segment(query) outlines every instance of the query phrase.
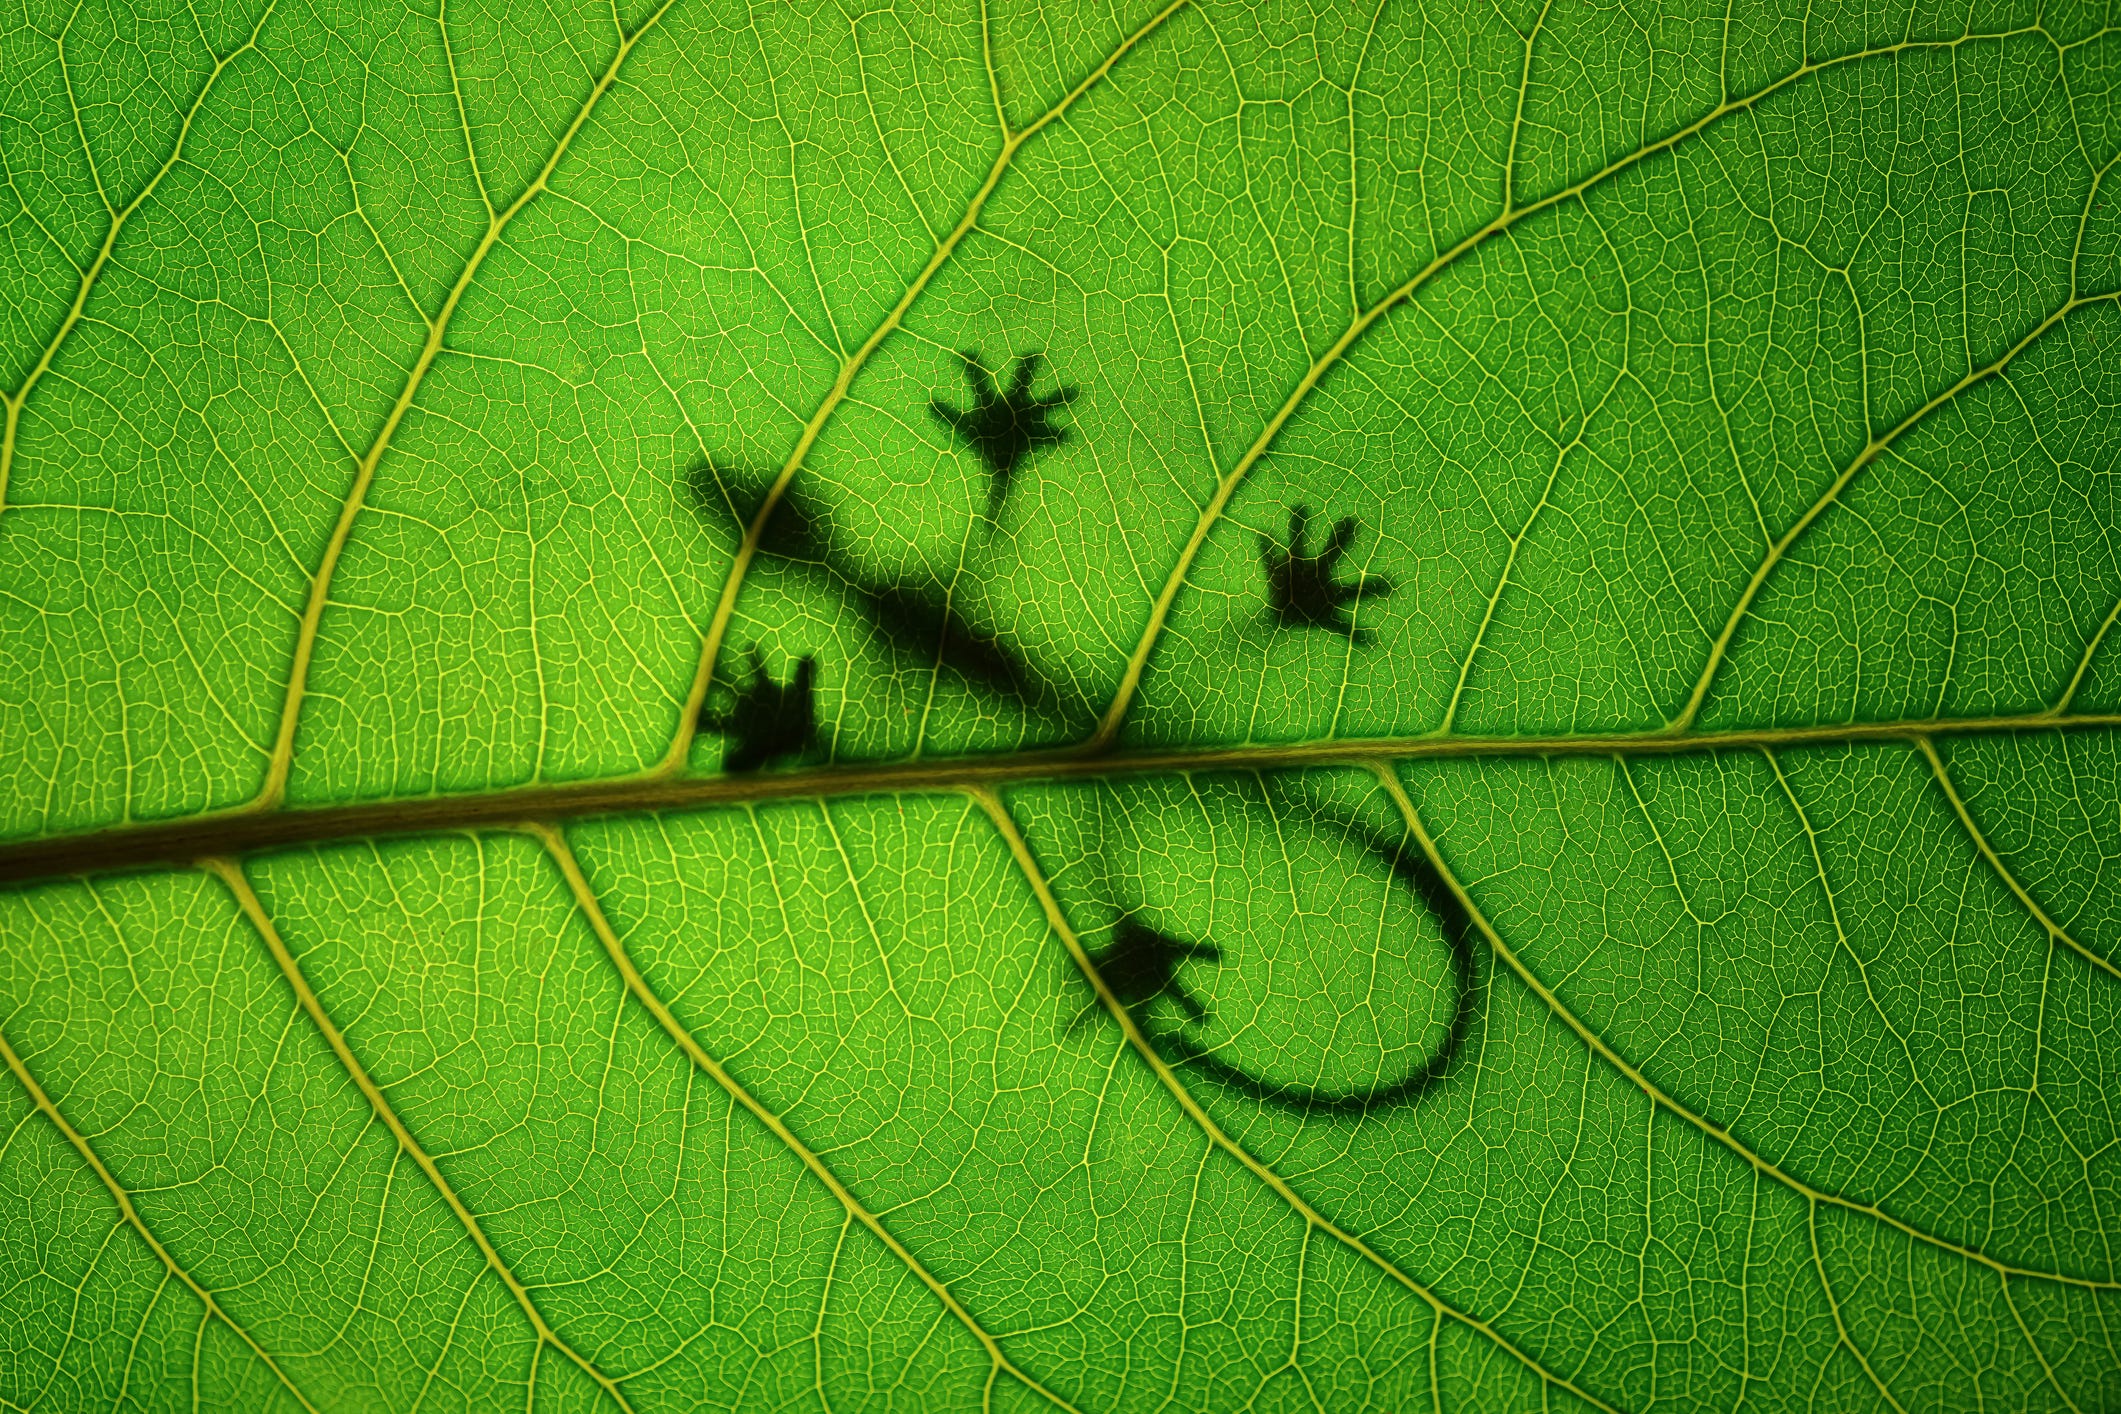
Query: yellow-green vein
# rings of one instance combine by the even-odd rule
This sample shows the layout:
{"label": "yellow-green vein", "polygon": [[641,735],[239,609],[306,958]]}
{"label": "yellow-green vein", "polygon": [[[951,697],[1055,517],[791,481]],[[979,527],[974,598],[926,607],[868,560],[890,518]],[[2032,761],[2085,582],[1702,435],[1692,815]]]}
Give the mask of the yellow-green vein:
{"label": "yellow-green vein", "polygon": [[1808,1206],[1808,1231],[1810,1251],[1815,1272],[1828,1306],[1837,1334],[1837,1348],[1847,1348],[1879,1395],[1896,1414],[1905,1414],[1905,1411],[1873,1369],[1868,1358],[1849,1333],[1841,1309],[1841,1304],[1828,1276],[1820,1249],[1817,1229],[1818,1205],[1816,1201]]}
{"label": "yellow-green vein", "polygon": [[1101,81],[1121,59],[1189,1],[1172,0],[1123,41],[1090,73],[1077,83],[1052,108],[1019,131],[1003,130],[1002,147],[956,225],[936,244],[927,261],[887,313],[856,350],[842,359],[832,385],[809,419],[745,529],[704,636],[693,679],[682,702],[671,743],[650,776],[669,776],[685,769],[698,729],[698,716],[707,697],[741,587],[772,516],[809,453],[872,354],[899,327],[909,309],[977,223],[981,213],[1021,148]]}
{"label": "yellow-green vein", "polygon": [[628,1414],[632,1409],[618,1383],[559,1336],[544,1319],[523,1282],[513,1272],[432,1157],[409,1130],[327,1012],[237,862],[223,858],[201,859],[200,867],[220,879],[263,942],[295,996],[297,1002],[376,1115],[393,1136],[400,1150],[411,1157],[477,1246],[487,1266],[509,1291],[542,1344],[550,1344],[575,1364]]}
{"label": "yellow-green vein", "polygon": [[532,821],[521,826],[541,843],[560,871],[582,915],[619,974],[626,989],[653,1018],[673,1044],[735,1102],[778,1139],[834,1197],[848,1214],[863,1225],[933,1294],[982,1347],[992,1365],[1056,1407],[1074,1414],[1074,1407],[1015,1365],[948,1286],[927,1268],[780,1117],[743,1087],[675,1016],[648,983],[612,927],[564,835],[550,823]]}
{"label": "yellow-green vein", "polygon": [[2063,690],[2048,710],[2054,717],[2065,715],[2079,690],[2103,641],[2121,618],[2121,597],[2117,597],[2112,607],[2088,640],[2075,669]]}
{"label": "yellow-green vein", "polygon": [[2098,303],[2116,303],[2117,295],[2107,294],[2067,300],[1994,360],[1968,372],[1920,405],[1883,434],[1873,436],[1795,523],[1772,543],[1756,566],[1710,648],[1710,652],[1680,713],[1670,721],[1666,730],[1675,734],[1689,730],[1697,719],[1733,639],[1772,572],[1795,543],[1837,501],[1847,486],[1901,437],[1937,410],[1973,387],[1999,374],[2018,356],[2076,310]]}
{"label": "yellow-green vein", "polygon": [[1319,382],[1378,321],[1470,251],[1526,219],[1576,199],[1607,180],[1681,144],[1735,112],[1747,110],[1802,79],[1833,68],[1908,51],[1957,48],[1961,44],[2031,32],[2035,27],[1935,41],[1906,41],[1805,64],[1742,98],[1727,99],[1686,126],[1609,163],[1591,174],[1525,206],[1506,206],[1492,218],[1445,250],[1355,318],[1328,349],[1309,365],[1257,437],[1217,485],[1152,606],[1143,632],[1124,669],[1121,682],[1096,731],[1080,748],[1092,754],[1108,749],[1116,741],[1155,646],[1192,565],[1240,485]]}
{"label": "yellow-green vein", "polygon": [[[255,49],[259,36],[277,1],[268,0],[243,43],[217,59],[179,123],[170,154],[122,208],[113,208],[97,177],[97,189],[110,219],[104,236],[89,264],[80,271],[75,295],[54,334],[13,395],[0,392],[0,464],[0,512],[4,512],[21,416],[31,393],[52,366],[58,352],[83,317],[90,296],[112,256],[124,227],[181,159],[193,125],[220,77],[237,58]],[[88,161],[95,166],[76,107],[76,129]]]}
{"label": "yellow-green vein", "polygon": [[[1874,985],[1869,962],[1856,951],[1843,920],[1838,893],[1828,871],[1820,836],[1774,751],[1764,748],[1761,753],[1792,811],[1803,836],[1838,951],[1845,954],[1861,982],[1865,1000],[1881,1028],[1895,1043],[1906,1067],[1907,1075],[1932,1113],[1940,1118],[1946,1108],[1931,1092],[1906,1036],[1896,1027]],[[1652,831],[1656,828],[1646,809],[1642,812]]]}
{"label": "yellow-green vein", "polygon": [[1910,1238],[1975,1263],[2001,1275],[2043,1281],[2098,1292],[2121,1291],[2121,1281],[2099,1280],[2012,1266],[1982,1252],[1928,1233],[1876,1206],[1813,1187],[1747,1147],[1731,1133],[1669,1095],[1610,1046],[1560,999],[1502,938],[1448,864],[1425,827],[1404,785],[1387,764],[1373,766],[1381,785],[1399,811],[1411,836],[1464,908],[1492,952],[1579,1040],[1660,1106],[1737,1155],[1756,1172],[1779,1183],[1806,1200],[1869,1217]]}
{"label": "yellow-green vein", "polygon": [[0,1057],[39,1111],[54,1125],[109,1192],[126,1224],[132,1228],[162,1264],[167,1274],[176,1278],[201,1302],[205,1320],[219,1320],[267,1367],[302,1408],[316,1414],[316,1408],[265,1349],[219,1305],[213,1294],[176,1260],[149,1229],[133,1203],[130,1194],[105,1165],[87,1138],[72,1125],[32,1074],[4,1033],[0,1033]]}
{"label": "yellow-green vein", "polygon": [[275,810],[283,800],[293,760],[295,739],[323,612],[329,600],[333,578],[381,460],[414,403],[425,378],[442,351],[450,321],[483,264],[515,217],[546,189],[556,169],[641,38],[655,26],[676,0],[663,0],[633,32],[622,34],[616,51],[535,176],[506,208],[489,214],[487,226],[446,295],[436,315],[426,321],[427,335],[369,450],[361,458],[308,589],[264,781],[255,797],[241,809],[256,812]]}
{"label": "yellow-green vein", "polygon": [[2081,943],[2051,918],[2004,862],[1974,820],[1933,743],[1927,736],[1916,736],[1913,740],[1945,795],[1963,829],[1982,857],[2032,918],[2053,938],[2111,977],[2121,980],[2121,967]]}
{"label": "yellow-green vein", "polygon": [[1999,1277],[1999,1288],[2005,1304],[2028,1347],[2033,1353],[2043,1372],[2045,1379],[2072,1414],[2082,1414],[2080,1408],[2061,1384],[2050,1362],[2023,1318],[2010,1291],[2008,1278]]}

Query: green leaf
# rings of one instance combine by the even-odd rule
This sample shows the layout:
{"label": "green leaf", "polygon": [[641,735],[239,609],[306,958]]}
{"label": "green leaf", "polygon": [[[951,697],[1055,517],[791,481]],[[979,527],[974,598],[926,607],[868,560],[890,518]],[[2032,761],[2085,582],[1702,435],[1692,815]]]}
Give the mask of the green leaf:
{"label": "green leaf", "polygon": [[0,28],[0,1280],[0,1407],[27,1409],[2115,1409],[2121,1400],[2121,246],[2121,22],[2101,6],[1419,5],[661,3],[427,8],[26,0]]}

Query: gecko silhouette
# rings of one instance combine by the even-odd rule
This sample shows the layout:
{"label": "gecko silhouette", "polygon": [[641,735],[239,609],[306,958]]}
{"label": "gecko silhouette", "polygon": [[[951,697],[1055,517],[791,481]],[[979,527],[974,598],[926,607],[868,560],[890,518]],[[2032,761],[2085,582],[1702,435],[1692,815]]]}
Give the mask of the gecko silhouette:
{"label": "gecko silhouette", "polygon": [[[1129,915],[1121,918],[1108,949],[1091,959],[1097,975],[1165,1060],[1261,1104],[1305,1116],[1357,1116],[1416,1101],[1445,1082],[1470,1044],[1479,991],[1470,917],[1433,864],[1420,853],[1363,833],[1366,847],[1438,923],[1449,953],[1453,996],[1442,1038],[1417,1065],[1375,1085],[1332,1090],[1279,1080],[1233,1059],[1204,1036],[1215,1027],[1210,1010],[1184,983],[1188,964],[1219,964],[1227,951],[1215,941],[1171,937]],[[1096,720],[1097,704],[1080,702],[999,634],[968,620],[941,579],[880,579],[864,572],[823,506],[787,487],[760,530],[759,550],[789,567],[834,581],[896,657],[953,672],[980,691],[994,693],[1050,721]],[[961,355],[976,398],[970,410],[932,401],[930,412],[973,445],[990,472],[987,524],[996,525],[1024,458],[1067,441],[1068,432],[1047,422],[1047,414],[1077,397],[1074,386],[1033,398],[1039,355],[1023,355],[1005,387],[969,353]],[[1309,549],[1310,512],[1301,504],[1292,508],[1286,546],[1260,538],[1268,614],[1289,630],[1324,629],[1365,644],[1370,636],[1355,627],[1347,606],[1392,592],[1388,579],[1359,573],[1352,582],[1336,578],[1336,568],[1359,532],[1353,516],[1337,521],[1317,551]],[[804,657],[788,685],[773,683],[755,659],[751,684],[738,692],[738,708],[715,722],[733,735],[723,769],[741,772],[808,747],[814,732],[814,662]],[[723,474],[710,465],[695,469],[689,484],[703,512],[715,510],[709,488],[724,488]],[[1313,800],[1319,822],[1351,829],[1355,823]],[[723,503],[742,525],[753,517],[725,498]],[[1174,1025],[1159,1021],[1167,1004],[1181,1015]]]}

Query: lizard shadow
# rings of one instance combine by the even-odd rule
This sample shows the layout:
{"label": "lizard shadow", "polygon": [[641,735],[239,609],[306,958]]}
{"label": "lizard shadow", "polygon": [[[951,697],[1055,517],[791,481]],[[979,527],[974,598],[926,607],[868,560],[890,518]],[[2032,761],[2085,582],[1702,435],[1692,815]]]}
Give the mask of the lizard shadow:
{"label": "lizard shadow", "polygon": [[[1449,958],[1451,1001],[1442,1036],[1417,1065],[1393,1077],[1368,1086],[1332,1088],[1281,1080],[1230,1057],[1227,1047],[1205,1044],[1195,1034],[1210,1018],[1177,980],[1177,968],[1189,959],[1220,961],[1224,950],[1212,941],[1172,939],[1123,914],[1111,946],[1092,963],[1161,1057],[1176,1069],[1191,1070],[1225,1091],[1300,1117],[1358,1117],[1417,1102],[1446,1084],[1471,1049],[1480,992],[1471,917],[1432,862],[1404,840],[1386,840],[1314,798],[1290,804],[1353,834],[1418,901],[1440,929]],[[974,690],[1003,697],[1028,714],[1056,726],[1096,720],[1095,708],[1075,703],[1002,636],[964,616],[941,579],[882,579],[864,573],[836,535],[828,510],[789,489],[774,506],[759,534],[759,553],[838,588],[897,660],[920,668],[952,671]],[[695,507],[704,515],[734,517],[741,534],[763,507],[762,493],[746,508],[717,467],[704,463],[686,479]],[[1157,1025],[1151,1009],[1160,998],[1172,1000],[1186,1016],[1177,1026]],[[756,769],[757,747],[740,740],[731,749],[746,769]],[[807,708],[812,669],[805,659],[799,685]],[[1301,527],[1292,524],[1292,552],[1301,552]],[[1338,597],[1365,592],[1360,581]],[[1390,587],[1380,582],[1366,592],[1383,593]]]}

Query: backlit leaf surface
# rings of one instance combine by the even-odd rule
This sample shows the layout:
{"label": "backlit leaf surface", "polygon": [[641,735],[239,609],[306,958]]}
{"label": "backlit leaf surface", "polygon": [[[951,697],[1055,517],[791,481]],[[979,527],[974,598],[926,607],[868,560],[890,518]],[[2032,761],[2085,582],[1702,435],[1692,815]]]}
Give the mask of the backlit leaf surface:
{"label": "backlit leaf surface", "polygon": [[974,3],[316,4],[19,0],[0,22],[0,1149],[0,1407],[15,1409],[2103,1410],[2121,1407],[2121,308],[2121,20],[2098,4],[1937,6]]}

